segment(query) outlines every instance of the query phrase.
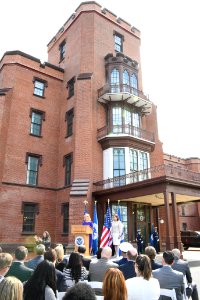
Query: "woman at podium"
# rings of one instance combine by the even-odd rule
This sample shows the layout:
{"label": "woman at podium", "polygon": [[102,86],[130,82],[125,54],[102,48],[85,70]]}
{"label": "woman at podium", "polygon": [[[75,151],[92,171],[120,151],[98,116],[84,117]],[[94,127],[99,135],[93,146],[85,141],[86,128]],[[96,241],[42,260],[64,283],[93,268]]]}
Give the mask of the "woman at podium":
{"label": "woman at podium", "polygon": [[[82,225],[89,225],[93,230],[93,221],[92,223],[91,218],[89,214],[87,212],[84,216],[84,222],[83,220]],[[89,244],[90,254],[92,251],[92,234],[89,234]]]}

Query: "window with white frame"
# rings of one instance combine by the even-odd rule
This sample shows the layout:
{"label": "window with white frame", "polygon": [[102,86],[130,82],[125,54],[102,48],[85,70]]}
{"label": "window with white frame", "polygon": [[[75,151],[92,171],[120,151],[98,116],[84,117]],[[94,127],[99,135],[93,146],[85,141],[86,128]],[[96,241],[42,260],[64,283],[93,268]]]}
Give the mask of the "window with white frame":
{"label": "window with white frame", "polygon": [[[125,157],[125,149],[123,148],[113,148],[113,177],[122,176],[126,174]],[[114,186],[118,186],[126,184],[125,183],[125,179],[118,178],[120,179],[113,182]]]}
{"label": "window with white frame", "polygon": [[111,73],[111,91],[112,93],[116,93],[120,92],[119,77],[119,70],[115,68],[114,68]]}

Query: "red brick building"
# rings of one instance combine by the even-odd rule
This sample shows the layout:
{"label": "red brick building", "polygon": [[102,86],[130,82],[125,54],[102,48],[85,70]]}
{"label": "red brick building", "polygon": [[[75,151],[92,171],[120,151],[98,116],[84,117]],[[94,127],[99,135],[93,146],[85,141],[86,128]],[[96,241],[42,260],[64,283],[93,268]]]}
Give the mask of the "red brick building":
{"label": "red brick building", "polygon": [[[74,243],[70,230],[72,224],[80,224],[83,218],[84,200],[88,201],[87,208],[92,215],[94,202],[96,199],[99,222],[99,231],[101,231],[108,198],[110,202],[112,213],[116,211],[119,199],[126,232],[126,239],[134,242],[137,228],[141,228],[147,244],[152,223],[158,225],[163,247],[180,247],[180,227],[178,219],[177,203],[200,200],[200,160],[188,160],[186,169],[180,174],[179,169],[168,157],[163,155],[162,144],[159,139],[156,107],[144,93],[142,83],[142,71],[140,57],[140,31],[94,1],[82,3],[70,17],[48,44],[48,63],[41,64],[40,60],[19,51],[10,51],[5,53],[0,62],[0,177],[1,181],[0,192],[0,242],[3,246],[24,243],[28,244],[35,233],[41,235],[44,229],[49,231],[53,241],[67,244]],[[160,226],[159,219],[164,218],[165,223]]]}

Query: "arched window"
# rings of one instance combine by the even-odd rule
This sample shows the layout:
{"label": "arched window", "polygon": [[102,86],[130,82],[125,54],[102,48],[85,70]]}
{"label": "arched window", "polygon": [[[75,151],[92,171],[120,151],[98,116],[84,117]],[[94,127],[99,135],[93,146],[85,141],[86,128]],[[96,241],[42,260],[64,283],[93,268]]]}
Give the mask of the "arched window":
{"label": "arched window", "polygon": [[119,72],[116,68],[112,70],[111,77],[111,92],[116,93],[120,92],[119,79]]}
{"label": "arched window", "polygon": [[138,80],[136,75],[134,74],[132,74],[131,77],[131,83],[132,93],[136,95],[138,95]]}
{"label": "arched window", "polygon": [[123,91],[126,92],[130,92],[130,88],[129,87],[130,83],[129,80],[130,82],[129,74],[127,70],[124,70],[123,75]]}

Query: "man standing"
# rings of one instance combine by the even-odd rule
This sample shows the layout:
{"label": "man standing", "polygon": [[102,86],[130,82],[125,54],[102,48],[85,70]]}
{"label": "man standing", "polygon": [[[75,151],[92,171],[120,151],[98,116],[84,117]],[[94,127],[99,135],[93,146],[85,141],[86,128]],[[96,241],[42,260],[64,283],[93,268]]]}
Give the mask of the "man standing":
{"label": "man standing", "polygon": [[143,250],[143,237],[141,233],[141,231],[139,228],[137,231],[136,241],[137,241],[138,254],[142,254]]}
{"label": "man standing", "polygon": [[188,263],[189,262],[183,261],[184,260],[180,259],[181,255],[180,250],[176,248],[171,251],[173,252],[175,257],[174,262],[174,263],[172,266],[173,269],[177,271],[182,272],[184,276],[186,276],[188,287],[186,285],[186,294],[189,299],[190,295],[192,298],[192,300],[199,300],[197,288],[197,286],[196,284],[192,282],[192,278]]}
{"label": "man standing", "polygon": [[[184,283],[183,274],[180,272],[176,271],[172,269],[172,265],[174,261],[174,255],[172,251],[166,251],[163,253],[163,257],[162,261],[163,267],[155,270],[152,273],[154,278],[158,279],[158,280],[160,284],[160,288],[165,289],[173,289],[173,287],[176,291],[176,294],[177,300],[183,300],[184,287]],[[164,296],[160,296],[159,300],[162,300]]]}
{"label": "man standing", "polygon": [[9,253],[0,253],[0,282],[4,280],[5,277],[4,277],[9,270],[9,268],[10,268],[12,264],[13,258]]}
{"label": "man standing", "polygon": [[153,242],[155,250],[156,248],[156,253],[159,253],[159,235],[157,229],[157,227],[154,227],[153,238]]}

